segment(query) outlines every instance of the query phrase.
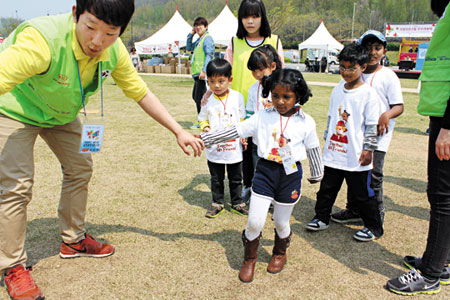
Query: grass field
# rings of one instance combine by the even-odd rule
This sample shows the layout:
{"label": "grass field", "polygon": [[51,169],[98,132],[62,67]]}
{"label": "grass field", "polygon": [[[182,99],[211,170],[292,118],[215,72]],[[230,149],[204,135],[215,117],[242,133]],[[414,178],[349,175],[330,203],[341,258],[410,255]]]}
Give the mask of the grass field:
{"label": "grass field", "polygon": [[[37,140],[35,152],[36,171],[33,199],[28,208],[28,228],[26,244],[30,263],[34,268],[32,274],[48,299],[243,299],[401,299],[383,288],[387,280],[406,271],[401,262],[403,255],[422,255],[425,245],[429,214],[426,196],[426,169],[427,137],[424,133],[429,121],[416,113],[418,94],[404,92],[405,112],[398,120],[390,150],[386,157],[384,193],[387,212],[384,237],[374,242],[360,243],[353,240],[352,235],[360,226],[344,226],[332,223],[328,230],[316,233],[307,232],[303,227],[314,215],[315,195],[319,185],[311,185],[304,180],[302,198],[295,208],[291,221],[293,236],[285,269],[279,274],[273,275],[266,272],[273,243],[273,224],[269,216],[264,228],[254,282],[246,285],[239,281],[238,274],[243,257],[241,234],[247,218],[227,212],[212,220],[203,217],[210,202],[209,175],[205,156],[198,158],[188,157],[179,149],[173,136],[143,113],[137,104],[127,98],[109,81],[105,86],[105,116],[106,130],[102,152],[94,155],[94,175],[91,181],[87,217],[87,230],[91,234],[116,246],[116,252],[113,256],[102,259],[83,258],[63,260],[58,257],[60,238],[58,232],[57,210],[61,177],[60,165],[41,139]],[[188,128],[196,118],[195,107],[191,97],[192,80],[186,78],[143,76],[145,81],[183,127]],[[331,87],[312,86],[313,97],[303,108],[316,119],[318,136],[322,135],[325,125]],[[450,299],[450,288],[443,287],[440,294],[433,296],[419,296],[414,299]],[[346,191],[344,186],[336,203],[335,211],[345,206]],[[322,74],[318,79],[305,76],[307,80],[330,81],[340,78]],[[91,113],[101,108],[97,97],[87,107]],[[0,299],[8,299],[6,292],[1,290]],[[305,161],[305,177],[309,174]]]}

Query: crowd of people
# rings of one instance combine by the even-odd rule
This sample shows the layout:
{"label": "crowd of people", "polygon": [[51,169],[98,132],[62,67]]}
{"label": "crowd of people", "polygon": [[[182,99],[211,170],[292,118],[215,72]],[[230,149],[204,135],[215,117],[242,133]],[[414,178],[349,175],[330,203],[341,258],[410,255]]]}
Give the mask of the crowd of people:
{"label": "crowd of people", "polygon": [[[395,74],[381,63],[387,51],[387,41],[381,32],[370,30],[365,32],[358,41],[345,46],[338,56],[341,81],[331,92],[323,150],[321,149],[315,121],[304,109],[312,94],[300,71],[284,68],[282,42],[271,30],[263,0],[242,0],[238,12],[238,30],[227,48],[225,58],[213,59],[214,41],[208,32],[208,22],[203,16],[196,19],[186,47],[194,53],[192,62],[194,85],[192,94],[197,110],[200,136],[189,134],[175,121],[137,74],[135,48],[129,53],[120,39],[134,11],[134,0],[77,0],[71,13],[28,20],[22,24],[0,45],[0,272],[11,299],[43,300],[44,295],[32,278],[26,263],[25,239],[28,204],[31,200],[34,173],[33,148],[38,135],[44,140],[60,161],[63,177],[59,209],[61,242],[59,256],[63,258],[111,256],[115,250],[113,246],[98,241],[86,232],[85,221],[89,182],[92,175],[92,154],[96,147],[79,147],[90,142],[84,133],[92,124],[87,121],[85,107],[91,95],[103,88],[103,82],[110,75],[128,98],[134,99],[146,113],[172,132],[183,151],[189,156],[191,147],[196,157],[205,149],[211,180],[212,202],[205,215],[214,219],[224,211],[224,177],[228,176],[232,212],[248,217],[242,236],[244,255],[238,278],[245,283],[253,282],[258,248],[269,209],[273,206],[274,244],[267,270],[270,274],[281,272],[287,260],[287,250],[292,238],[290,219],[295,205],[302,196],[303,160],[309,160],[309,184],[319,184],[314,217],[305,227],[312,232],[327,230],[330,221],[341,223],[360,221],[365,225],[352,236],[358,241],[369,242],[381,237],[386,210],[383,200],[383,167],[397,117],[404,111],[400,82]],[[422,83],[418,113],[430,117],[427,194],[431,209],[427,246],[422,257],[406,256],[403,262],[411,271],[388,281],[386,285],[390,291],[406,295],[438,293],[442,285],[450,284],[450,137],[450,29],[449,0],[431,0],[431,8],[440,18],[431,41],[421,76]],[[348,185],[347,208],[331,215],[331,211],[344,179]],[[198,33],[198,40],[192,41],[194,33]],[[104,127],[98,126],[100,135]]]}

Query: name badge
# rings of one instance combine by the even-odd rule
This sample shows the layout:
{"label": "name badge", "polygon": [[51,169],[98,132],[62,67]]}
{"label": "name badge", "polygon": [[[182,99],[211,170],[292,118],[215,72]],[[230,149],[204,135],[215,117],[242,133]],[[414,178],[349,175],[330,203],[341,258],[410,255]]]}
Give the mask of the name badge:
{"label": "name badge", "polygon": [[85,121],[83,125],[82,132],[81,144],[80,149],[80,153],[95,153],[100,152],[103,140],[104,130],[104,124],[99,120],[94,120],[92,121]]}
{"label": "name badge", "polygon": [[286,145],[281,148],[278,149],[278,152],[282,160],[283,165],[286,173],[288,175],[298,172],[298,169],[295,161],[293,157],[291,149],[289,145]]}
{"label": "name badge", "polygon": [[232,116],[230,114],[226,113],[224,113],[224,114],[221,118],[221,127],[224,128],[230,126],[231,126],[232,120]]}

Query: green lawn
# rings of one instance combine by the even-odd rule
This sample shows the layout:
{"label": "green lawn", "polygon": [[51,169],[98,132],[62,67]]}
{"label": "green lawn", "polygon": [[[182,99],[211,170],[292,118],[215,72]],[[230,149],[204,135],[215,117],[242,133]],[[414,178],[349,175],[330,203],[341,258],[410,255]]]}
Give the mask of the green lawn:
{"label": "green lawn", "polygon": [[[400,264],[403,255],[421,255],[425,246],[429,213],[425,192],[426,188],[427,118],[419,116],[415,110],[418,100],[418,94],[405,93],[405,112],[398,120],[392,144],[385,163],[385,199],[387,210],[384,236],[375,242],[358,244],[351,236],[360,226],[344,226],[332,223],[328,230],[316,233],[307,232],[303,227],[314,215],[315,196],[319,186],[303,181],[302,199],[295,208],[291,221],[293,236],[288,253],[288,264],[280,274],[268,274],[265,269],[270,258],[273,241],[273,224],[269,216],[264,227],[254,283],[244,284],[237,279],[243,256],[241,233],[246,224],[246,218],[227,211],[215,219],[208,219],[203,216],[210,203],[209,175],[204,154],[201,158],[187,157],[178,147],[172,134],[145,115],[133,101],[125,98],[119,88],[109,82],[105,86],[105,134],[102,152],[94,155],[94,174],[91,181],[87,217],[87,228],[89,233],[116,246],[116,254],[104,259],[77,259],[63,260],[58,257],[59,245],[57,210],[61,176],[60,165],[41,139],[37,140],[35,152],[36,171],[33,198],[28,207],[28,228],[26,244],[30,263],[34,266],[33,276],[48,299],[293,299],[401,299],[383,288],[387,280],[407,270]],[[188,128],[196,118],[195,106],[191,96],[192,80],[188,78],[142,76],[151,89],[184,128]],[[312,86],[313,98],[304,106],[304,110],[313,116],[317,124],[317,133],[321,138],[325,125],[331,87]],[[336,82],[339,78],[329,75],[311,76],[304,74],[307,80]],[[335,210],[345,206],[346,191],[344,186],[337,200]],[[88,110],[94,112],[100,109],[98,97],[89,102]],[[450,299],[450,288],[443,287],[442,292],[433,299]],[[0,299],[8,299],[4,289],[0,294]],[[305,176],[309,175],[308,164],[304,162]],[[432,299],[428,296],[418,296],[413,299]]]}

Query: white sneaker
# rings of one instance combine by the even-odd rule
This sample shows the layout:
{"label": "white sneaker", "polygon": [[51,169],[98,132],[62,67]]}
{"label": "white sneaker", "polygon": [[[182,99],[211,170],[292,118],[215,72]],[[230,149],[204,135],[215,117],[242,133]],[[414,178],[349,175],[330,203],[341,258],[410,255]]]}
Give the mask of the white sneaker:
{"label": "white sneaker", "polygon": [[306,229],[314,231],[319,231],[327,229],[329,226],[330,225],[326,224],[318,219],[314,219],[306,225]]}
{"label": "white sneaker", "polygon": [[353,238],[359,241],[366,242],[367,242],[371,241],[375,239],[374,235],[368,228],[364,227],[364,228],[356,232],[353,237],[355,237]]}

